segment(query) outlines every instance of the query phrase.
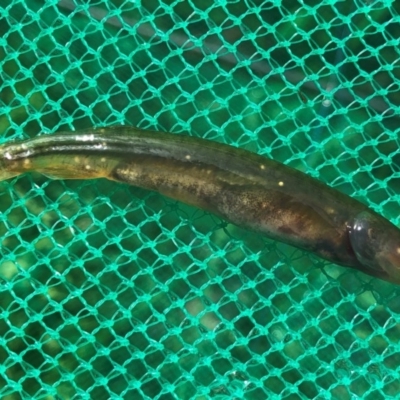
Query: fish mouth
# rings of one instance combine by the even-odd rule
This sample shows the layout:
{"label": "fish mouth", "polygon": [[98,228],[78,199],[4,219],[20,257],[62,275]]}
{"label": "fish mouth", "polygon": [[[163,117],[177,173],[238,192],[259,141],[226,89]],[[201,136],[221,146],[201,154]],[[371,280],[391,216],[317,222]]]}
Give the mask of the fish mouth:
{"label": "fish mouth", "polygon": [[396,284],[400,284],[400,247],[396,247],[396,249],[390,249],[389,251],[385,251],[379,252],[376,256],[377,263],[381,266],[382,270],[387,276],[386,280]]}

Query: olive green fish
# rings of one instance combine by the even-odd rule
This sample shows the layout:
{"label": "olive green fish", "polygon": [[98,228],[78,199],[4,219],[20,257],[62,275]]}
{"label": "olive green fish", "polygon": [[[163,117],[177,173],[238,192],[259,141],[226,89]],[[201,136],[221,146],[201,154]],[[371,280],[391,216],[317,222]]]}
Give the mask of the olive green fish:
{"label": "olive green fish", "polygon": [[299,171],[251,152],[215,142],[183,135],[155,132],[122,126],[40,136],[29,140],[6,144],[0,147],[0,179],[4,180],[33,170],[55,179],[80,179],[105,178],[156,191],[175,199],[213,213],[232,223],[313,253],[334,263],[353,268],[396,284],[400,284],[400,229],[360,202]]}

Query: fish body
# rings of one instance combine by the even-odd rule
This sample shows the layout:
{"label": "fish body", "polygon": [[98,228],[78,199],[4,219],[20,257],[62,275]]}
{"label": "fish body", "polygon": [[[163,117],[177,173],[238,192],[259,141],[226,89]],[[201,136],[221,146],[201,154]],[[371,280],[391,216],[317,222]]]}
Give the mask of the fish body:
{"label": "fish body", "polygon": [[28,172],[35,171],[55,179],[84,179],[105,178],[155,191],[172,198],[213,213],[232,223],[313,253],[329,261],[359,270],[376,277],[400,284],[400,229],[362,203],[297,170],[275,161],[248,151],[223,144],[189,136],[143,130],[137,128],[120,126],[41,136],[28,140],[6,144],[0,147],[0,181]]}

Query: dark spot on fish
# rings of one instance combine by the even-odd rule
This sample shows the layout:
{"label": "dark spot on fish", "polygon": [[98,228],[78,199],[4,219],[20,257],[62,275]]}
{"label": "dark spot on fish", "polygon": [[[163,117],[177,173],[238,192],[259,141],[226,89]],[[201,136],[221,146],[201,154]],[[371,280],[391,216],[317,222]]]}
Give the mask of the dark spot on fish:
{"label": "dark spot on fish", "polygon": [[294,235],[295,233],[295,231],[291,228],[287,226],[282,226],[278,228],[278,231],[286,235]]}

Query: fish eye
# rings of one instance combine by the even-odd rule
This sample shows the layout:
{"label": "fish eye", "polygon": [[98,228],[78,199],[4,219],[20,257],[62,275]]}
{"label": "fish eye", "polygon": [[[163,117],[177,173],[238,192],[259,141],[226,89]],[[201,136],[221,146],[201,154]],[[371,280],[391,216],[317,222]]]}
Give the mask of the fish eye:
{"label": "fish eye", "polygon": [[367,232],[368,232],[368,236],[371,240],[375,240],[376,238],[376,234],[375,229],[371,228],[369,228]]}

